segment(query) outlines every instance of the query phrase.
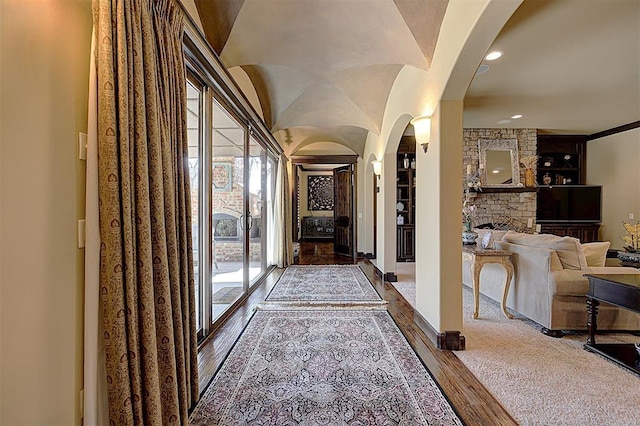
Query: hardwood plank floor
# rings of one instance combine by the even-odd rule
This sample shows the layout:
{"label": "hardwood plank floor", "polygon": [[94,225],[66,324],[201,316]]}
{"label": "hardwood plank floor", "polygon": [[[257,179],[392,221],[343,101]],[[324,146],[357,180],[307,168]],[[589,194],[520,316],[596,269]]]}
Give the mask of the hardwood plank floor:
{"label": "hardwood plank floor", "polygon": [[[416,325],[413,319],[414,310],[390,283],[383,281],[375,275],[375,267],[367,260],[359,260],[358,264],[383,299],[389,302],[388,311],[418,356],[431,373],[466,425],[517,425],[517,423],[502,406],[459,360],[452,351],[438,350]],[[257,305],[264,300],[282,274],[283,269],[274,269],[269,275],[210,338],[201,344],[198,357],[200,380],[200,392],[203,393],[250,319]],[[333,254],[327,243],[302,243],[298,264],[343,264],[352,263],[351,258]]]}

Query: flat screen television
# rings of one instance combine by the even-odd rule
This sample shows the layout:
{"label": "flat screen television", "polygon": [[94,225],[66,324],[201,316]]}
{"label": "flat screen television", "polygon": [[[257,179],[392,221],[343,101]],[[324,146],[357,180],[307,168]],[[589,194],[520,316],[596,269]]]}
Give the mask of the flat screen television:
{"label": "flat screen television", "polygon": [[537,198],[537,208],[536,219],[538,223],[561,222],[601,222],[601,214],[602,186],[576,185],[562,185],[560,186],[540,186]]}

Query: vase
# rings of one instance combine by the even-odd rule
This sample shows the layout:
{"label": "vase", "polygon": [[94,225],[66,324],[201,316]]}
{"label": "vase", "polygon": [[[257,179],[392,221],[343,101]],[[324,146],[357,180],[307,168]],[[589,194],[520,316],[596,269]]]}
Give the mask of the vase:
{"label": "vase", "polygon": [[640,268],[640,253],[636,253],[624,251],[618,251],[617,257],[621,262],[621,266],[628,266],[638,268]]}
{"label": "vase", "polygon": [[535,176],[532,169],[525,169],[525,175],[524,173],[525,181],[525,187],[530,187],[528,188],[534,187],[536,186],[535,177]]}
{"label": "vase", "polygon": [[470,230],[466,230],[462,232],[462,241],[464,245],[469,245],[476,244],[476,239],[478,238],[478,234],[475,232]]}

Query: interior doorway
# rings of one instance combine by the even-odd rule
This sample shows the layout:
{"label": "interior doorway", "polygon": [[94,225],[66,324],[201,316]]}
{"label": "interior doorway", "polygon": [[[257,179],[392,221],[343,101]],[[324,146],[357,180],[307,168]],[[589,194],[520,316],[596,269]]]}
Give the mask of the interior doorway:
{"label": "interior doorway", "polygon": [[314,264],[341,263],[353,263],[357,262],[356,217],[356,202],[355,197],[357,156],[345,155],[346,156],[300,157],[292,157],[294,194],[293,205],[293,239],[298,247],[296,263]]}

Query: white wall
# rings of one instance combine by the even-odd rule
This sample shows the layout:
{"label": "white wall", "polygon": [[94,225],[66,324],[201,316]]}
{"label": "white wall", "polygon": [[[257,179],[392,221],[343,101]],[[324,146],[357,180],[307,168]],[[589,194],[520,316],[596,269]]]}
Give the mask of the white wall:
{"label": "white wall", "polygon": [[89,57],[92,25],[91,2],[86,0],[2,0],[0,23],[2,43],[1,51],[2,117],[0,172],[1,203],[0,224],[0,325],[1,329],[0,424],[67,425],[80,423],[79,393],[82,381],[82,361],[83,251],[77,248],[76,220],[83,215],[84,166],[77,158],[78,131],[86,131]]}
{"label": "white wall", "polygon": [[611,248],[622,249],[622,242],[620,237],[626,234],[622,225],[623,220],[629,222],[629,213],[633,213],[636,218],[630,222],[640,221],[640,128],[631,130],[587,142],[587,176],[586,183],[592,185],[603,185],[603,191],[602,224],[600,230],[600,240],[611,242]]}

